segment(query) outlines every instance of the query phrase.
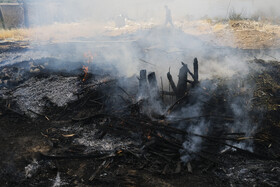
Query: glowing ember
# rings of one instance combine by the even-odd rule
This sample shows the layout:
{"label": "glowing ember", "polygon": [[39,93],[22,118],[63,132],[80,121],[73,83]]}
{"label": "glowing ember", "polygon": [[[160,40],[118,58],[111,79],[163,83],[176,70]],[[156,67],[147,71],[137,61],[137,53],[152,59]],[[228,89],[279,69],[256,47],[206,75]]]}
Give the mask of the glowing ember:
{"label": "glowing ember", "polygon": [[148,132],[147,137],[148,141],[149,140],[153,137],[149,134],[152,132]]}

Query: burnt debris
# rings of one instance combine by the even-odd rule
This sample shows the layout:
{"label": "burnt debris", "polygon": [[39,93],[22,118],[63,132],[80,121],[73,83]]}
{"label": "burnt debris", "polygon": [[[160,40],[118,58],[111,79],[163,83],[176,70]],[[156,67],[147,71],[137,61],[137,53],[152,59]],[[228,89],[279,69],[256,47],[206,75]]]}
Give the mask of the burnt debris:
{"label": "burnt debris", "polygon": [[[55,73],[49,69],[47,64],[34,63],[29,65],[28,71],[16,66],[7,66],[0,69],[1,88],[0,93],[0,105],[1,131],[4,152],[9,150],[8,143],[11,135],[18,136],[18,140],[13,140],[14,144],[20,143],[25,145],[26,149],[19,148],[19,154],[15,159],[16,166],[13,166],[8,157],[1,153],[4,159],[1,165],[0,177],[9,184],[26,185],[38,185],[53,182],[48,179],[60,177],[64,184],[71,185],[136,185],[148,175],[156,180],[170,176],[185,177],[189,174],[196,178],[203,178],[210,175],[212,182],[222,186],[221,179],[227,184],[233,183],[247,185],[261,184],[265,185],[269,184],[278,185],[279,183],[280,166],[278,162],[280,153],[278,136],[279,128],[279,106],[279,67],[278,63],[264,64],[259,59],[252,63],[270,67],[266,71],[251,74],[248,78],[240,80],[240,84],[232,84],[230,88],[225,80],[199,80],[198,69],[198,61],[195,57],[193,64],[193,72],[190,71],[187,64],[183,62],[179,72],[176,86],[169,71],[167,76],[173,92],[165,91],[161,83],[161,90],[155,71],[147,74],[147,70],[141,70],[138,83],[131,85],[120,83],[118,78],[110,76],[105,72],[94,75],[94,72],[87,72],[85,82],[85,72],[81,69],[71,73]],[[248,113],[249,120],[236,119],[236,115],[230,99],[234,100],[238,97],[246,98],[248,93],[244,92],[242,85],[249,81],[255,83],[258,87],[252,102],[252,109]],[[260,124],[253,133],[238,131],[233,128],[236,122],[250,121],[254,125]],[[187,113],[193,109],[199,109],[199,115],[194,116]],[[267,111],[259,110],[260,105],[270,107]],[[174,97],[175,101],[171,103],[165,97]],[[205,184],[209,183],[210,179],[205,178]],[[268,78],[272,84],[264,83]],[[126,80],[130,83],[138,79],[133,80]],[[253,151],[247,147],[254,147]]]}
{"label": "burnt debris", "polygon": [[[177,86],[176,86],[170,73],[170,72],[167,73],[167,77],[172,88],[173,92],[176,96],[177,99],[179,99],[183,97],[183,96],[187,94],[189,88],[188,87],[188,83],[190,83],[192,87],[194,87],[199,83],[198,78],[198,61],[196,57],[194,60],[193,66],[194,68],[194,73],[193,73],[189,70],[188,65],[182,62],[182,66],[180,69],[178,77],[178,81]],[[194,81],[189,80],[188,78],[188,74],[190,74],[193,80]]]}

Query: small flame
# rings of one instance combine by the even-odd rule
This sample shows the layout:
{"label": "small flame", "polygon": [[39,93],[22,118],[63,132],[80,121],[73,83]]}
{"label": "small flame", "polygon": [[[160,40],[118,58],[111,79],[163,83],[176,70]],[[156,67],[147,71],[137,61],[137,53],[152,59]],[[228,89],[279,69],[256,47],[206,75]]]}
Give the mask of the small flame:
{"label": "small flame", "polygon": [[[95,56],[97,55],[93,55],[90,51],[86,52],[84,54],[85,59],[85,63],[89,64],[93,63],[94,56]],[[82,69],[84,73],[84,76],[82,80],[84,83],[87,79],[89,70],[89,66],[85,65],[84,64]]]}
{"label": "small flame", "polygon": [[88,66],[84,66],[83,64],[83,68],[82,68],[84,72],[84,76],[82,80],[84,83],[86,81],[88,74],[88,69],[89,71]]}

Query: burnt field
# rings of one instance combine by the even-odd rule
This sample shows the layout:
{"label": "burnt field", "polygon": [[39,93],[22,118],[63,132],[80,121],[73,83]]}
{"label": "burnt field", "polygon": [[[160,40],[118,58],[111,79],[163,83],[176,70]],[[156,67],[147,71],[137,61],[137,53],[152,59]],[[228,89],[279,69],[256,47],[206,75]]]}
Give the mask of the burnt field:
{"label": "burnt field", "polygon": [[[279,136],[280,128],[279,118],[280,102],[280,64],[273,55],[278,53],[278,49],[247,50],[224,47],[215,47],[208,43],[203,42],[176,29],[157,28],[125,35],[87,40],[80,38],[70,42],[33,45],[22,42],[9,42],[1,44],[0,80],[0,143],[1,147],[0,178],[2,186],[231,186],[279,186],[280,180],[280,140]],[[166,39],[170,45],[165,46]],[[127,63],[126,59],[130,60],[131,64]]]}

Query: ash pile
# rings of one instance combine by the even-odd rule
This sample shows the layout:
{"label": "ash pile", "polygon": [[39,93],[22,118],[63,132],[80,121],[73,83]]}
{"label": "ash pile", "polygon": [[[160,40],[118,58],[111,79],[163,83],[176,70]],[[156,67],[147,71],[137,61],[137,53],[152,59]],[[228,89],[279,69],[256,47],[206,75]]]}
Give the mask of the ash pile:
{"label": "ash pile", "polygon": [[[279,161],[280,152],[279,125],[280,88],[279,83],[279,62],[268,62],[258,59],[248,62],[252,72],[244,78],[235,74],[234,80],[216,79],[199,81],[199,61],[195,58],[192,64],[181,62],[182,66],[178,71],[178,84],[174,82],[171,72],[166,73],[170,90],[164,90],[163,79],[152,72],[142,69],[137,77],[124,78],[114,77],[115,72],[104,70],[97,72],[95,68],[86,66],[71,72],[60,72],[48,67],[50,59],[31,61],[2,67],[0,73],[0,117],[8,125],[11,120],[19,126],[14,127],[15,131],[32,131],[31,136],[36,142],[31,144],[27,141],[19,139],[27,147],[15,158],[18,168],[7,159],[3,161],[0,175],[5,184],[38,186],[47,184],[61,186],[73,185],[122,186],[149,185],[168,185],[165,179],[176,177],[183,180],[218,186],[231,185],[260,185],[275,186],[279,185],[280,166]],[[255,66],[263,67],[263,71],[254,71]],[[5,124],[1,133],[5,134],[5,128]],[[7,144],[4,149],[9,149]]]}

